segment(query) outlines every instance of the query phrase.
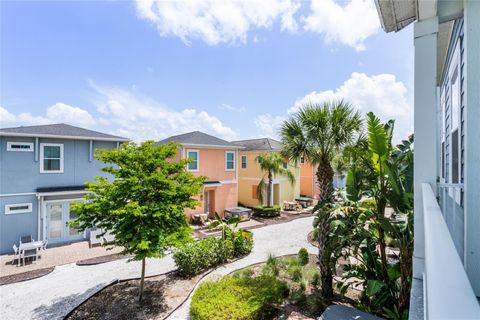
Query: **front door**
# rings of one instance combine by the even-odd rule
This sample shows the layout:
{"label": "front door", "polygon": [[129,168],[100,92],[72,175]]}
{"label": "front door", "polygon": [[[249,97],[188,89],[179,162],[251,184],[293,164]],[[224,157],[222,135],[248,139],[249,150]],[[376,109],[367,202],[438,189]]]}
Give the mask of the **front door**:
{"label": "front door", "polygon": [[46,208],[47,228],[46,237],[49,243],[55,243],[68,242],[78,240],[83,238],[84,236],[83,232],[80,232],[76,229],[69,226],[69,222],[75,220],[77,216],[76,212],[70,207],[71,201],[67,201],[65,202],[54,202],[46,204]]}
{"label": "front door", "polygon": [[209,191],[205,191],[204,194],[204,213],[205,213],[209,214],[210,204],[210,193]]}

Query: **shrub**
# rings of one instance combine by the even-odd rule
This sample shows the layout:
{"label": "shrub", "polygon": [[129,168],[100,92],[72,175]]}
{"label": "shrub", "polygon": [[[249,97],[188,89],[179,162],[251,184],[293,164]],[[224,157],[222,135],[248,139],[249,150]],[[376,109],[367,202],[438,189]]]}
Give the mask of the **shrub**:
{"label": "shrub", "polygon": [[278,261],[273,255],[269,254],[265,265],[262,270],[262,273],[267,274],[274,276],[278,276],[279,272],[279,263]]}
{"label": "shrub", "polygon": [[254,242],[253,241],[253,235],[250,231],[242,230],[238,230],[240,231],[236,231],[233,235],[233,254],[235,257],[245,255],[250,253],[253,247]]}
{"label": "shrub", "polygon": [[312,233],[312,240],[316,242],[317,240],[318,242],[318,238],[319,232],[318,228],[315,228]]}
{"label": "shrub", "polygon": [[288,289],[286,285],[275,277],[267,276],[261,276],[254,278],[231,276],[227,276],[217,281],[206,282],[200,285],[193,295],[190,310],[190,316],[192,320],[220,320],[229,319],[233,320],[254,319],[267,319],[271,318],[275,310],[275,305],[282,303],[285,298],[288,294]]}
{"label": "shrub", "polygon": [[179,274],[183,276],[191,276],[197,274],[206,269],[213,267],[222,263],[233,257],[234,249],[232,241],[228,240],[223,240],[211,237],[212,238],[207,238],[191,243],[186,244],[186,245],[177,249],[174,254],[173,258],[177,266]]}
{"label": "shrub", "polygon": [[308,264],[309,260],[309,256],[308,252],[306,248],[301,248],[298,253],[298,257],[299,263],[301,266]]}
{"label": "shrub", "polygon": [[268,206],[257,206],[253,208],[253,210],[254,216],[261,217],[276,217],[280,215],[280,207],[278,206],[266,207]]}
{"label": "shrub", "polygon": [[289,272],[292,278],[292,280],[299,283],[302,280],[303,276],[301,268],[298,266],[297,266],[290,269]]}
{"label": "shrub", "polygon": [[312,278],[311,282],[312,286],[317,287],[319,286],[320,282],[320,274],[319,272],[315,272],[312,276]]}

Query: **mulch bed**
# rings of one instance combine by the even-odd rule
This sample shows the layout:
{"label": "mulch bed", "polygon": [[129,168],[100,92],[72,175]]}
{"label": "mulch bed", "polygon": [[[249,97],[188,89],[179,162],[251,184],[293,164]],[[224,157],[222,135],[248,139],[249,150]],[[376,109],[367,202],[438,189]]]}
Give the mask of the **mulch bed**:
{"label": "mulch bed", "polygon": [[50,273],[54,270],[54,267],[51,267],[47,268],[39,269],[21,273],[0,277],[0,285],[4,285],[18,282],[30,280],[44,276]]}
{"label": "mulch bed", "polygon": [[131,256],[127,256],[119,253],[115,253],[117,254],[114,254],[102,256],[86,259],[77,261],[75,265],[82,266],[86,266],[99,264],[113,261],[121,259],[129,258]]}
{"label": "mulch bed", "polygon": [[250,229],[253,229],[262,227],[266,225],[272,225],[281,223],[285,223],[290,221],[298,219],[312,216],[312,214],[311,213],[307,213],[291,214],[281,213],[279,216],[275,217],[263,217],[253,216],[252,219],[253,219],[262,223],[263,223],[263,225],[255,226]]}
{"label": "mulch bed", "polygon": [[90,298],[71,313],[66,319],[76,320],[93,319],[113,320],[122,319],[163,319],[184,302],[197,283],[203,275],[198,275],[190,279],[181,278],[175,273],[168,273],[168,274],[147,278],[145,279],[144,300],[140,303],[138,302],[139,286],[140,280],[130,280],[117,283],[107,287]]}

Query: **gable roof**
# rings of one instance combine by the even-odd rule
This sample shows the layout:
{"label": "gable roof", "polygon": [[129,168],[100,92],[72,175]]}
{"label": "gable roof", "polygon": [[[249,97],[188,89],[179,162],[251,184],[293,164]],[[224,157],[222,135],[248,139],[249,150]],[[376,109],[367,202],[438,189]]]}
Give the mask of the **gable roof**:
{"label": "gable roof", "polygon": [[107,134],[70,125],[62,123],[43,125],[29,126],[24,126],[8,128],[0,128],[0,136],[11,136],[34,137],[41,137],[62,138],[69,139],[90,140],[113,141],[129,141],[129,139],[122,137]]}
{"label": "gable roof", "polygon": [[183,145],[190,146],[205,146],[218,147],[239,148],[240,146],[222,139],[216,137],[199,131],[190,132],[178,135],[172,136],[157,142],[157,144],[165,144],[170,142],[174,142],[179,143]]}
{"label": "gable roof", "polygon": [[261,138],[257,139],[252,139],[233,141],[231,142],[237,145],[242,146],[244,147],[243,151],[251,151],[255,150],[256,151],[280,151],[282,148],[282,143],[279,141],[269,138]]}

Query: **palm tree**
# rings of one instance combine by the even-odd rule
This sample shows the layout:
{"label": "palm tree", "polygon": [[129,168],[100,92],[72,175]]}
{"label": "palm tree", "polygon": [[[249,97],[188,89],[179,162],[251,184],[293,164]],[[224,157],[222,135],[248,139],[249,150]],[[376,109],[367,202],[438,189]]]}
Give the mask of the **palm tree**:
{"label": "palm tree", "polygon": [[[260,165],[260,169],[265,173],[258,186],[257,191],[258,196],[260,201],[263,203],[263,191],[266,187],[267,191],[267,206],[271,208],[272,204],[273,176],[282,175],[286,176],[289,181],[292,185],[295,183],[295,178],[291,171],[283,167],[285,160],[280,154],[275,152],[270,152],[272,153],[261,154],[254,159]],[[267,179],[267,182],[264,181]]]}
{"label": "palm tree", "polygon": [[283,143],[283,153],[296,162],[302,157],[313,165],[317,165],[316,178],[320,190],[319,203],[315,210],[318,214],[316,223],[318,228],[319,256],[319,261],[321,276],[322,288],[321,295],[327,299],[333,296],[332,275],[331,251],[329,235],[330,229],[330,220],[329,213],[334,194],[333,181],[334,173],[332,162],[335,156],[347,145],[351,143],[361,130],[362,126],[362,119],[359,113],[348,103],[342,100],[334,102],[326,102],[319,104],[308,103],[303,105],[290,119],[284,122],[281,128],[281,135]]}

